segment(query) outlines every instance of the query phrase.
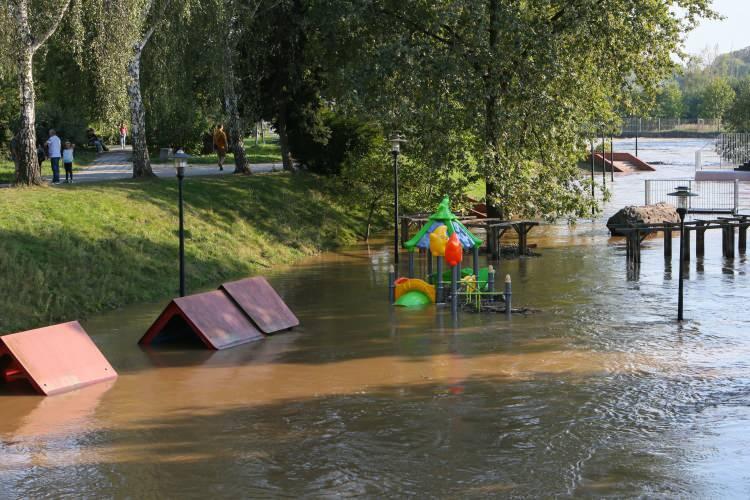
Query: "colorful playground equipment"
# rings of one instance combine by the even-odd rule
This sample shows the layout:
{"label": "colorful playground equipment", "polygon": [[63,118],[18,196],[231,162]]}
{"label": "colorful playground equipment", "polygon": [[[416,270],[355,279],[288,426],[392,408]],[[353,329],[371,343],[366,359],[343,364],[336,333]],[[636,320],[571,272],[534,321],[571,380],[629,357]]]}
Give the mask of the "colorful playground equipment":
{"label": "colorful playground equipment", "polygon": [[[493,300],[502,295],[494,292],[494,271],[491,266],[484,268],[479,268],[479,249],[483,241],[466,228],[450,210],[450,199],[446,196],[438,206],[437,211],[428,218],[427,222],[416,235],[403,244],[408,253],[408,276],[397,278],[395,268],[391,270],[389,279],[391,304],[402,307],[420,307],[431,304],[438,304],[450,301],[453,311],[457,310],[460,295],[468,300],[480,304],[483,298]],[[420,250],[427,253],[427,275],[425,279],[415,278],[415,252]],[[472,251],[472,267],[461,269],[464,251]],[[444,263],[450,269],[444,272]],[[436,272],[432,272],[434,259]],[[450,284],[450,288],[446,291],[446,284]]]}

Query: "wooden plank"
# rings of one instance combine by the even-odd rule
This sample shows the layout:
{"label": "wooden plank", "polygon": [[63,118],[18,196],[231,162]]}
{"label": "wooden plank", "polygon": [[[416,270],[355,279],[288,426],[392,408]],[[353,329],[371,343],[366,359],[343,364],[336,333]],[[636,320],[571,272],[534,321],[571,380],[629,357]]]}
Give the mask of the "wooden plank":
{"label": "wooden plank", "polygon": [[221,287],[237,304],[263,333],[269,334],[298,326],[300,322],[264,277],[255,277],[223,284]]}
{"label": "wooden plank", "polygon": [[17,378],[26,378],[40,394],[51,395],[69,391],[74,389],[116,378],[117,374],[78,322],[74,321],[65,323],[8,335],[0,337],[0,355],[4,350],[11,356],[18,371]]}

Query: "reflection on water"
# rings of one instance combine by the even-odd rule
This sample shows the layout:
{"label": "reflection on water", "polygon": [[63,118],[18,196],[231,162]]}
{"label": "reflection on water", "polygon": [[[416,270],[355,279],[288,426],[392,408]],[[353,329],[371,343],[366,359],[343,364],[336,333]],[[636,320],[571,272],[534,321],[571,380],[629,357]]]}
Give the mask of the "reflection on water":
{"label": "reflection on water", "polygon": [[[750,455],[745,429],[750,417],[750,344],[744,312],[750,297],[745,259],[723,260],[719,233],[706,234],[706,257],[691,261],[686,289],[686,324],[676,325],[677,259],[665,262],[659,237],[645,241],[638,280],[629,280],[622,240],[609,238],[602,221],[582,221],[574,228],[549,226],[530,233],[543,257],[494,263],[500,275],[512,275],[515,302],[541,311],[509,322],[499,316],[463,314],[457,326],[446,311],[392,309],[387,304],[388,241],[322,256],[269,277],[303,322],[300,329],[225,351],[141,349],[135,343],[165,304],[135,307],[94,318],[84,325],[121,375],[116,382],[46,399],[35,396],[2,396],[0,410],[0,497],[91,496],[165,497],[193,496],[248,497],[279,495],[550,496],[555,495],[748,496]],[[643,174],[615,178],[616,198],[608,214],[627,201],[641,203]],[[673,176],[688,166],[662,166],[656,176]],[[647,155],[649,141],[641,141],[642,157]],[[682,147],[682,155],[692,155],[693,145]]]}

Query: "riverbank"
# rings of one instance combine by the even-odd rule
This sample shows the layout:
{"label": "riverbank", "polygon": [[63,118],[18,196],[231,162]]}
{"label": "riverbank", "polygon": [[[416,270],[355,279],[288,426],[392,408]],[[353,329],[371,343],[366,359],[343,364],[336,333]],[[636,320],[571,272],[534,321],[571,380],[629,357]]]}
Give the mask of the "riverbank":
{"label": "riverbank", "polygon": [[[0,334],[72,319],[133,303],[166,299],[175,295],[177,287],[178,216],[176,179],[149,181],[122,181],[70,186],[65,189],[43,188],[5,190],[0,203]],[[273,174],[260,176],[193,177],[185,182],[186,270],[189,291],[216,285],[226,280],[260,273],[277,265],[289,264],[303,257],[356,241],[355,229],[360,220],[356,214],[338,203],[318,177],[306,174]]]}

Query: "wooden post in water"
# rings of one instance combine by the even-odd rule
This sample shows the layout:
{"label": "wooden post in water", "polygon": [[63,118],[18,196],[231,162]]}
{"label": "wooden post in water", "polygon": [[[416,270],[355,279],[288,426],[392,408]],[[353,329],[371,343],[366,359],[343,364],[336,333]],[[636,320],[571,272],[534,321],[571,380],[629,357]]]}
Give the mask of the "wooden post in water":
{"label": "wooden post in water", "polygon": [[747,221],[743,219],[743,220],[738,226],[739,237],[738,244],[738,253],[743,256],[746,252],[748,224]]}
{"label": "wooden post in water", "polygon": [[734,226],[730,223],[722,223],[722,230],[723,236],[722,240],[723,254],[725,258],[734,258]]}
{"label": "wooden post in water", "polygon": [[690,238],[691,229],[687,225],[684,229],[684,245],[682,245],[683,251],[682,259],[686,262],[689,262],[691,259],[691,254],[690,243],[691,237]]}
{"label": "wooden post in water", "polygon": [[696,234],[696,257],[704,257],[705,253],[705,235],[706,227],[704,221],[698,221],[695,228]]}
{"label": "wooden post in water", "polygon": [[673,235],[672,228],[672,224],[668,222],[664,222],[664,232],[663,230],[664,237],[664,257],[667,259],[671,259],[672,255],[672,239]]}

